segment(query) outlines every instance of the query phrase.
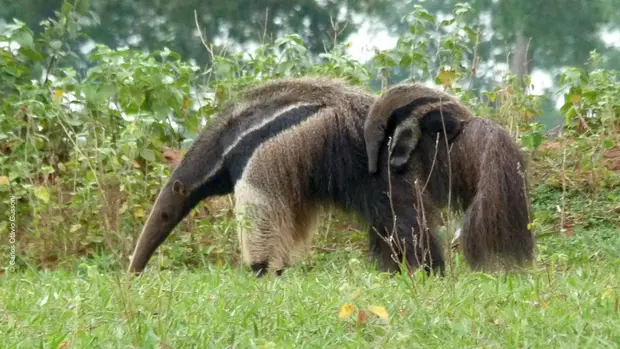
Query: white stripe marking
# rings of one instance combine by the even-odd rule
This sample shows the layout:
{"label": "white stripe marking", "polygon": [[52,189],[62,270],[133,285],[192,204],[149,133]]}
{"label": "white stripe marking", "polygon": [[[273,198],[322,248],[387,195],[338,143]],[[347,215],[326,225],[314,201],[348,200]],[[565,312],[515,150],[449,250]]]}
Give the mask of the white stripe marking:
{"label": "white stripe marking", "polygon": [[313,106],[319,106],[318,104],[306,103],[298,103],[300,104],[291,105],[281,109],[271,117],[263,120],[259,123],[251,127],[238,136],[235,142],[234,142],[225,149],[221,156],[210,171],[198,182],[197,186],[191,188],[192,191],[197,188],[201,186],[209,180],[216,173],[222,168],[224,159],[246,136],[252,132],[261,128],[282,116],[285,113],[289,111],[300,107]]}
{"label": "white stripe marking", "polygon": [[231,151],[250,133],[265,126],[267,124],[278,118],[288,111],[301,107],[310,106],[314,106],[318,104],[301,103],[301,104],[292,105],[279,110],[277,114],[276,114],[270,118],[263,120],[259,124],[255,125],[248,129],[239,136],[236,141],[226,148],[222,154],[222,158],[224,157]]}

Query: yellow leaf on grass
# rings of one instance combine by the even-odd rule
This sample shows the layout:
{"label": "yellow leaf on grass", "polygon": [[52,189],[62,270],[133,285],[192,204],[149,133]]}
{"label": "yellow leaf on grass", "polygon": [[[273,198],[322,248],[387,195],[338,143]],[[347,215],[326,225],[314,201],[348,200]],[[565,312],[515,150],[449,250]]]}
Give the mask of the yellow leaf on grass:
{"label": "yellow leaf on grass", "polygon": [[369,309],[370,313],[371,312],[382,319],[386,321],[388,321],[388,313],[385,307],[381,306],[370,306]]}
{"label": "yellow leaf on grass", "polygon": [[613,294],[613,289],[609,288],[606,288],[602,295],[602,299],[606,299],[607,298]]}
{"label": "yellow leaf on grass", "polygon": [[341,319],[345,319],[351,316],[355,310],[355,306],[347,303],[348,304],[344,304],[341,308],[338,317]]}
{"label": "yellow leaf on grass", "polygon": [[6,176],[0,176],[0,185],[5,185],[9,184],[9,178]]}

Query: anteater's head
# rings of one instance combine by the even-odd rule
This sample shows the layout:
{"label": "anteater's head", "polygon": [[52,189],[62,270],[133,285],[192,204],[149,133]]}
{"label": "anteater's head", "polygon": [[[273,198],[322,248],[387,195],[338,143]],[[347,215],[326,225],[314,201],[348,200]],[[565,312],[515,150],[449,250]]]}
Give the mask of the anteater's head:
{"label": "anteater's head", "polygon": [[174,170],[170,178],[160,192],[137,242],[128,271],[137,273],[142,272],[154,252],[159,246],[170,234],[182,219],[202,200],[207,197],[217,195],[224,195],[233,191],[233,185],[222,155],[222,140],[221,133],[224,125],[219,124],[211,126],[199,136],[180,163]]}

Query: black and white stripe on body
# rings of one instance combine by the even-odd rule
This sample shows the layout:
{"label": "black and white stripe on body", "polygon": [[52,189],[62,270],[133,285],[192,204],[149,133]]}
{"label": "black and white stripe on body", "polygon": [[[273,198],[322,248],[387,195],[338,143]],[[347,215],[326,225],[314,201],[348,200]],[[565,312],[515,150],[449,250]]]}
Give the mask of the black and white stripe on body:
{"label": "black and white stripe on body", "polygon": [[276,111],[273,117],[262,120],[249,128],[238,136],[225,150],[223,155],[225,166],[228,170],[234,184],[240,179],[245,169],[248,162],[258,148],[282,133],[292,129],[310,118],[314,117],[318,114],[322,107],[321,105],[305,104],[295,104]]}
{"label": "black and white stripe on body", "polygon": [[[375,97],[338,82],[326,79],[294,79],[274,82],[252,90],[225,111],[202,133],[174,172],[158,198],[137,244],[130,271],[142,271],[154,251],[184,216],[204,197],[235,192],[236,212],[240,222],[239,237],[244,261],[260,275],[267,270],[280,271],[292,263],[294,254],[308,246],[319,208],[330,205],[357,213],[371,225],[371,251],[382,263],[383,269],[392,270],[398,269],[398,263],[392,259],[389,247],[377,234],[385,235],[392,230],[392,211],[387,195],[388,183],[386,175],[374,176],[368,173],[363,131],[364,120]],[[428,263],[422,252],[425,246],[413,241],[419,234],[413,191],[401,189],[391,194],[397,216],[396,235],[407,244],[407,261],[412,266]],[[429,241],[436,268],[443,268],[443,259],[431,237],[419,240]],[[391,182],[398,188],[411,188],[405,177],[394,177]]]}
{"label": "black and white stripe on body", "polygon": [[[240,177],[247,162],[258,146],[286,129],[295,125],[309,117],[321,107],[317,104],[297,103],[292,105],[286,101],[275,101],[250,106],[235,113],[236,106],[230,107],[221,114],[222,121],[216,120],[215,124],[205,130],[196,141],[196,145],[191,148],[186,155],[187,163],[195,166],[179,166],[173,176],[182,182],[192,184],[192,191],[201,191],[201,187],[211,187],[214,182],[223,182],[227,185],[217,190],[215,194],[228,193],[232,192],[232,187]],[[206,196],[209,196],[214,189],[203,189]],[[203,169],[200,162],[209,167]],[[226,114],[232,108],[230,116]]]}

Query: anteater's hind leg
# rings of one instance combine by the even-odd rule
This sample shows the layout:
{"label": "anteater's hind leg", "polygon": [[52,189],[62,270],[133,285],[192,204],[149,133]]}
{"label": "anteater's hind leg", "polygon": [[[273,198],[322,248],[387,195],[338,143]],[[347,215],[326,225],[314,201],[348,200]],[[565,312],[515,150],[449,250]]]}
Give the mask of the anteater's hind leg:
{"label": "anteater's hind leg", "polygon": [[313,210],[306,209],[301,212],[288,205],[280,198],[268,195],[248,182],[240,181],[235,189],[236,215],[238,222],[238,235],[243,262],[250,267],[257,276],[262,276],[269,271],[279,274],[293,263],[295,256],[307,248],[311,240],[311,235],[316,216]]}

